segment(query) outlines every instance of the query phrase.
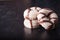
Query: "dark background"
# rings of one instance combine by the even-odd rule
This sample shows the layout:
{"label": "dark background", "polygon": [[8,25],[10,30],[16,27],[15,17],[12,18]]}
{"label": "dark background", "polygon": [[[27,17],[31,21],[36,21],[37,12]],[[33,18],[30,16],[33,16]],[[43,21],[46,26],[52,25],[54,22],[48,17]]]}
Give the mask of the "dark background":
{"label": "dark background", "polygon": [[56,12],[59,17],[59,21],[60,19],[60,1],[58,0],[13,0],[9,1],[5,0],[7,1],[3,0],[5,1],[0,1],[0,39],[5,39],[3,40],[7,39],[10,40],[8,39],[13,40],[20,40],[18,39],[23,40],[59,40],[60,38],[60,24],[59,26],[60,22],[60,21],[57,23],[59,24],[57,24],[55,29],[49,31],[49,32],[39,28],[38,29],[34,29],[32,30],[24,28],[23,21],[24,20],[23,15],[24,10],[29,7],[34,6],[38,6],[42,8],[46,8],[46,7],[50,8]]}

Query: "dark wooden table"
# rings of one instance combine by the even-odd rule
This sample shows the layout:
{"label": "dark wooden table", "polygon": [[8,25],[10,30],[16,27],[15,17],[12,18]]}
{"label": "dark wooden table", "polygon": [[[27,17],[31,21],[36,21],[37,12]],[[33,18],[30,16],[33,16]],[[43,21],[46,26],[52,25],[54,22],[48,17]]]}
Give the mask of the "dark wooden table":
{"label": "dark wooden table", "polygon": [[[17,1],[1,1],[0,4],[0,39],[4,39],[5,40],[5,39],[10,40],[60,40],[60,21],[57,23],[59,24],[57,24],[55,29],[48,31],[43,30],[45,29],[39,28],[35,29],[31,30],[31,29],[24,28],[23,21],[24,20],[23,17],[23,11],[28,7],[30,7],[26,5],[28,5],[28,3],[29,3],[30,6],[30,4],[30,2],[25,2],[23,2],[23,0],[18,1],[20,0]],[[55,2],[54,4],[55,0],[53,3],[53,1],[51,2],[50,0],[51,5],[50,3],[50,6],[48,5],[49,3],[44,6],[45,5],[41,5],[41,7],[48,7],[56,11],[59,17],[60,20],[60,4],[59,6],[60,2],[56,1],[56,4]],[[34,1],[32,6],[31,4],[32,7],[33,6],[37,5],[38,7],[38,3],[40,2],[36,1],[37,4],[34,5],[35,2]],[[42,4],[41,2],[40,4]],[[26,4],[25,5],[25,3],[26,3]]]}

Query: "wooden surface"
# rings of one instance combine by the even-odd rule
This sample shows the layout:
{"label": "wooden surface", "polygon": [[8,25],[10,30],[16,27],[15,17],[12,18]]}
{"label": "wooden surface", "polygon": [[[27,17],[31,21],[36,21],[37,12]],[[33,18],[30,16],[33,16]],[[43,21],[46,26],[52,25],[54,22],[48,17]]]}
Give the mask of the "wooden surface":
{"label": "wooden surface", "polygon": [[[24,40],[59,40],[60,38],[60,20],[56,26],[57,27],[53,30],[48,31],[50,32],[43,30],[45,29],[40,28],[31,30],[31,29],[24,28],[23,21],[24,20],[23,17],[23,13],[26,8],[29,7],[30,3],[29,5],[27,5],[22,1],[24,0],[19,0],[21,1],[17,0],[13,2],[0,2],[0,39],[5,39],[3,40],[7,39],[8,40],[8,39],[15,40],[19,40],[17,39]],[[42,5],[41,4],[40,2],[41,7],[48,7],[56,11],[59,17],[59,21],[60,19],[60,5],[59,7],[60,2],[58,1],[57,0],[55,4],[54,2],[56,1],[49,1],[49,7],[47,4],[46,6]],[[34,6],[34,1],[33,4],[30,6]],[[38,0],[36,3],[38,2],[39,4]],[[35,5],[39,6],[37,4]],[[41,2],[43,2],[42,0]],[[45,2],[45,4],[46,4],[46,3]],[[58,4],[58,5],[57,6],[57,4]]]}

